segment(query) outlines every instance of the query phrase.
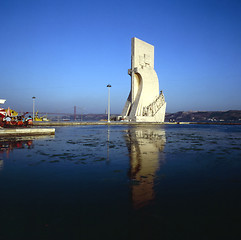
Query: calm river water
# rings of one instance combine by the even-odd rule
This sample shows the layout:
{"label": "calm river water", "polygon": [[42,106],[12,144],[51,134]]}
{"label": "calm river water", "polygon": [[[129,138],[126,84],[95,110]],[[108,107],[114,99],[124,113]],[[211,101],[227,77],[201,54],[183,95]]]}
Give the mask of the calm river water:
{"label": "calm river water", "polygon": [[0,139],[0,240],[41,239],[64,239],[68,240],[83,239],[185,239],[241,239],[241,126],[187,125],[162,125],[158,126],[92,126],[56,127],[56,135],[52,137],[7,139]]}

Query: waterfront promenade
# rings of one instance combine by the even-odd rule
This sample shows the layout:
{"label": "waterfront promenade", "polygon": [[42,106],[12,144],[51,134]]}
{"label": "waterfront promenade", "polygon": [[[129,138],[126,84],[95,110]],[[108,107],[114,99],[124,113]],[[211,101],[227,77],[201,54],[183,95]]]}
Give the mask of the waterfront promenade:
{"label": "waterfront promenade", "polygon": [[147,126],[156,125],[167,125],[186,124],[199,124],[218,125],[241,125],[241,123],[220,122],[163,122],[159,123],[153,122],[134,122],[114,121],[109,122],[105,121],[99,121],[93,122],[77,121],[73,122],[69,121],[50,121],[48,122],[34,122],[34,126],[68,126],[87,125],[136,125],[140,126],[143,125]]}

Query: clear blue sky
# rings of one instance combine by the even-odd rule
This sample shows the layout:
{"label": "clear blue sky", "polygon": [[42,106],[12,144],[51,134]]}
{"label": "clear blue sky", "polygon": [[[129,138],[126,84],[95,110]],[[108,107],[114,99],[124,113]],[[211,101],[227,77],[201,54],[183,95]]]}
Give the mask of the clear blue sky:
{"label": "clear blue sky", "polygon": [[36,96],[36,107],[41,112],[73,112],[74,104],[78,107],[76,112],[95,113],[104,113],[107,106],[108,91],[106,85],[111,83],[111,113],[121,113],[123,107],[130,90],[131,81],[127,71],[131,64],[131,37],[137,37],[155,46],[155,69],[158,75],[161,90],[163,90],[167,101],[167,112],[194,110],[218,110],[241,109],[241,1],[227,0],[164,0],[135,1],[119,0],[112,1],[50,0],[0,0],[0,70],[1,98],[8,99],[3,107],[10,107],[18,111],[32,111],[32,96]]}

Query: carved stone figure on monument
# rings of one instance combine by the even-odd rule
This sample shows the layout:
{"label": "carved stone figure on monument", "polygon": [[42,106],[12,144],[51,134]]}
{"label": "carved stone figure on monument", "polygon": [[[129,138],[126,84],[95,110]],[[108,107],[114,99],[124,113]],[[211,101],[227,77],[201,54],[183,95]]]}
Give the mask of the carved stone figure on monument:
{"label": "carved stone figure on monument", "polygon": [[162,90],[159,95],[159,83],[157,75],[154,69],[154,46],[151,45],[141,40],[136,38],[132,38],[131,57],[131,69],[128,70],[128,73],[131,77],[131,90],[123,110],[121,117],[125,119],[130,121],[143,122],[164,122],[165,117],[166,105],[165,99]]}

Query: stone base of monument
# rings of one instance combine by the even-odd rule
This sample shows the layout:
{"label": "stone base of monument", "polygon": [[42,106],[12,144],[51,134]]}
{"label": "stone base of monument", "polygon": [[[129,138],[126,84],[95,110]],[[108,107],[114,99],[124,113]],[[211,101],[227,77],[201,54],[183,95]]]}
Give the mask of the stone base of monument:
{"label": "stone base of monument", "polygon": [[55,128],[19,128],[11,129],[1,128],[0,131],[0,137],[20,136],[28,136],[45,135],[54,135],[55,133]]}

